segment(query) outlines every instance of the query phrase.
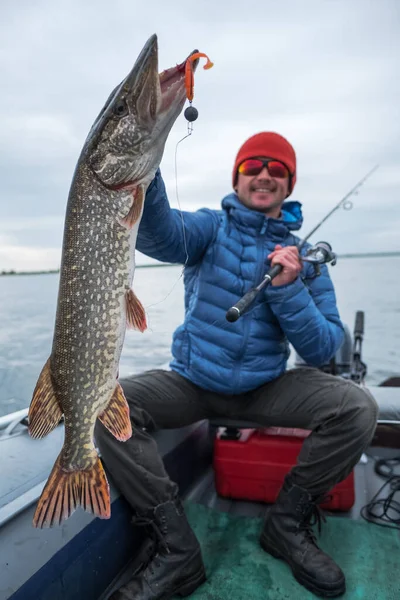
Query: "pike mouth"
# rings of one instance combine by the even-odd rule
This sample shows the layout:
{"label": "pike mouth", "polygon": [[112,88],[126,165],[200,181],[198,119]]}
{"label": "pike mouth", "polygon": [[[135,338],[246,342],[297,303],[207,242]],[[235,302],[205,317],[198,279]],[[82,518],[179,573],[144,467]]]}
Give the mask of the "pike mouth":
{"label": "pike mouth", "polygon": [[193,73],[199,64],[199,57],[190,58],[199,51],[194,50],[183,62],[158,73],[158,61],[157,38],[155,35],[148,40],[130,73],[119,87],[111,95],[102,114],[104,120],[102,135],[91,156],[91,167],[104,186],[113,191],[132,190],[151,176],[161,159],[168,134],[193,89]]}
{"label": "pike mouth", "polygon": [[[159,86],[159,105],[157,112],[164,124],[158,132],[159,134],[165,129],[170,129],[171,117],[174,122],[176,116],[174,106],[178,111],[183,106],[186,99],[186,70],[187,58],[181,63],[165,70],[158,75]],[[137,186],[138,173],[130,174],[128,180],[106,186],[113,191],[129,191],[135,189]],[[199,59],[192,61],[193,72],[199,63]],[[194,50],[189,56],[199,51]],[[169,117],[166,115],[172,112]]]}
{"label": "pike mouth", "polygon": [[[185,89],[185,76],[187,59],[180,64],[165,70],[159,74],[159,78],[161,97],[161,102],[160,111],[163,112],[169,108],[177,97],[177,95],[184,95]],[[193,70],[195,70],[199,62],[199,58],[193,61]],[[189,56],[190,56],[198,52],[198,50],[194,50]]]}

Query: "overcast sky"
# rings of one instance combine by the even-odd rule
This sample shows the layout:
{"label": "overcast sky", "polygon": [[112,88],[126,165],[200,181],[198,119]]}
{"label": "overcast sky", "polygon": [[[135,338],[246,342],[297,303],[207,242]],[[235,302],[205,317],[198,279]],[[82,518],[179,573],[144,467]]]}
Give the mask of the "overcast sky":
{"label": "overcast sky", "polygon": [[[246,2],[235,0],[218,1],[134,0],[93,1],[71,0],[0,0],[0,59],[1,81],[0,108],[0,269],[36,269],[59,268],[65,208],[73,171],[87,133],[113,87],[128,73],[149,35],[158,34],[160,71],[182,61],[195,48],[208,54],[216,66],[205,72],[201,64],[196,74],[194,104],[200,112],[192,136],[177,147],[179,204],[184,211],[202,207],[219,208],[222,197],[229,193],[232,163],[239,146],[247,137],[259,131],[274,130],[286,136],[294,146],[298,157],[298,180],[291,198],[302,201],[305,222],[301,232],[304,236],[377,162],[380,166],[354,199],[354,210],[337,212],[314,238],[329,240],[337,253],[400,250],[400,2],[396,0],[317,0]],[[169,137],[161,166],[172,206],[177,207],[175,179],[175,145],[188,131],[183,114],[177,121]]]}

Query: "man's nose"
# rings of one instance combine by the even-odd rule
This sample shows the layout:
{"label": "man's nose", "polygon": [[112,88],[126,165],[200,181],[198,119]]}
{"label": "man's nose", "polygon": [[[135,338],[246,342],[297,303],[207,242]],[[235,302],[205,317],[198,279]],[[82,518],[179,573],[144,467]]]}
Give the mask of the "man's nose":
{"label": "man's nose", "polygon": [[258,174],[257,178],[260,179],[271,179],[271,177],[266,166],[265,165],[259,174]]}

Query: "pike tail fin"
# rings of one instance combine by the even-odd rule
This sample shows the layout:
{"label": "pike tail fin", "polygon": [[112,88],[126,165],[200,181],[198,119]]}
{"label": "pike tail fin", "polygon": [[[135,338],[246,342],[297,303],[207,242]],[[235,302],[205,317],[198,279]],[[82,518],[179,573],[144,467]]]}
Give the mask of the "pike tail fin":
{"label": "pike tail fin", "polygon": [[51,377],[50,362],[49,358],[43,368],[39,376],[33,395],[28,414],[29,428],[30,435],[34,438],[42,438],[52,431],[58,424],[62,417],[63,411],[56,397]]}
{"label": "pike tail fin", "polygon": [[61,462],[62,451],[54,465],[45,487],[40,497],[33,519],[33,526],[37,528],[50,527],[60,525],[62,521],[70,517],[78,506],[102,519],[110,518],[111,512],[109,486],[101,461],[97,458],[91,469],[70,471],[63,469]]}

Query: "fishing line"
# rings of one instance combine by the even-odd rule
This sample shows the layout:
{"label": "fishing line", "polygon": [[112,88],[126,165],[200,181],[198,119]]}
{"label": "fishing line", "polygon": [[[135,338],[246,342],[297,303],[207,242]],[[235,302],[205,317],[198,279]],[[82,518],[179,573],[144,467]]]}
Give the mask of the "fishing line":
{"label": "fishing line", "polygon": [[178,183],[178,178],[177,155],[178,147],[180,143],[192,135],[193,129],[193,122],[188,121],[188,132],[182,139],[177,142],[175,149],[175,185],[176,197],[179,210],[182,222],[182,226],[183,236],[186,258],[182,268],[181,277],[185,267],[189,258],[188,251],[183,213],[181,208],[179,196]]}
{"label": "fishing line", "polygon": [[159,301],[148,306],[146,310],[162,303],[171,295],[178,283],[183,277],[184,270],[189,258],[188,250],[184,220],[183,213],[180,202],[178,186],[178,175],[177,156],[178,148],[179,144],[192,135],[193,129],[193,122],[188,120],[187,130],[188,132],[185,136],[178,141],[175,148],[174,166],[175,172],[175,190],[179,213],[181,218],[182,224],[183,239],[185,252],[186,256],[185,260],[181,268],[180,274],[171,288],[164,298]]}
{"label": "fishing line", "polygon": [[181,272],[168,294],[160,301],[149,306],[148,309],[162,303],[169,297],[176,286],[181,279],[189,259],[188,249],[183,212],[181,208],[179,195],[178,184],[177,154],[179,144],[192,135],[193,131],[193,123],[198,117],[198,110],[191,104],[194,96],[194,73],[193,62],[197,63],[200,58],[206,58],[206,63],[203,68],[208,69],[212,68],[213,64],[205,53],[195,51],[187,58],[185,66],[185,80],[186,96],[189,102],[189,106],[184,110],[184,116],[188,122],[187,127],[187,134],[177,142],[175,149],[175,189],[178,208],[182,223],[183,242],[186,257],[182,267]]}
{"label": "fishing line", "polygon": [[[182,222],[183,238],[186,256],[186,258],[179,276],[165,297],[161,300],[148,306],[147,309],[158,305],[165,301],[172,293],[178,283],[182,278],[185,268],[189,258],[183,213],[180,202],[178,186],[178,178],[177,155],[179,144],[192,135],[193,129],[193,122],[188,120],[188,133],[181,139],[177,143],[175,149],[175,184],[176,198]],[[202,329],[203,333],[211,327],[217,325],[223,330],[228,329],[229,325],[226,320],[221,318],[210,323]],[[190,106],[186,109],[185,114],[186,118],[197,118],[197,111],[194,107]],[[193,112],[188,112],[190,108]]]}

